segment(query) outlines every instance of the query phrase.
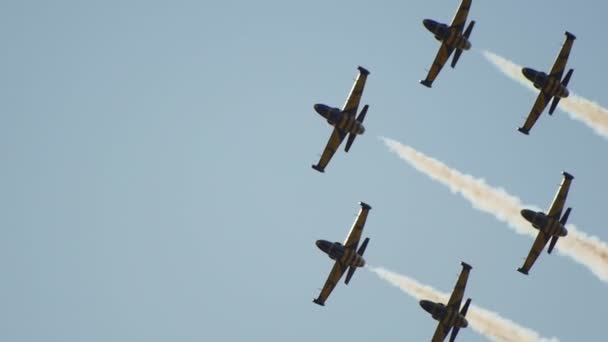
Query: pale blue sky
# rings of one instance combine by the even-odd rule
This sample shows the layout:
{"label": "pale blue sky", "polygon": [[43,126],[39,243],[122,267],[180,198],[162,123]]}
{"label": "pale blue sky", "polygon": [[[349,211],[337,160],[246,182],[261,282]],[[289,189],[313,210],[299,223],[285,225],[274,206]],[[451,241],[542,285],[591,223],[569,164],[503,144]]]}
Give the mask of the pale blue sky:
{"label": "pale blue sky", "polygon": [[[314,246],[315,239],[343,240],[358,210],[357,201],[364,200],[373,206],[364,234],[372,239],[365,255],[368,263],[393,270],[445,291],[452,289],[462,259],[474,265],[467,292],[477,304],[549,337],[554,335],[564,341],[601,340],[608,311],[607,286],[583,267],[560,255],[542,255],[528,278],[516,272],[532,243],[424,176],[390,153],[377,136],[392,137],[467,173],[480,177],[531,204],[547,208],[566,169],[576,176],[568,201],[574,208],[570,220],[582,230],[608,241],[604,216],[608,141],[559,110],[553,117],[543,115],[528,138],[517,132],[536,96],[497,71],[479,52],[484,48],[532,68],[550,69],[568,30],[578,35],[568,66],[576,68],[569,87],[578,94],[608,106],[605,90],[605,3],[595,1],[509,1],[474,1],[469,17],[477,21],[472,37],[473,51],[463,53],[456,70],[444,69],[430,90],[419,85],[440,46],[420,23],[426,17],[449,23],[459,1],[296,1],[4,1],[0,6],[0,86],[0,154],[4,162],[0,172],[0,270],[0,341],[272,341],[349,340],[416,341],[429,339],[436,324],[412,299],[365,270],[359,270],[348,287],[340,284],[322,309],[311,302],[327,277],[332,262]],[[360,64],[371,71],[362,101],[369,104],[365,135],[357,139],[348,155],[339,151],[322,175],[309,167],[317,161],[332,128],[311,109],[316,102],[342,106]],[[458,337],[469,342],[485,340],[467,328]]]}

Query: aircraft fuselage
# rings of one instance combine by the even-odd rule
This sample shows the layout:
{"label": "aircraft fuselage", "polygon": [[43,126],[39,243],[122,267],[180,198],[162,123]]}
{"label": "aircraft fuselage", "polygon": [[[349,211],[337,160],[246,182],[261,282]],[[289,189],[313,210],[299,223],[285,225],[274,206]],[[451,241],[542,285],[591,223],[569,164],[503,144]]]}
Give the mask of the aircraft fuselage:
{"label": "aircraft fuselage", "polygon": [[354,248],[345,248],[341,243],[337,242],[332,243],[332,242],[325,240],[317,240],[316,243],[317,247],[325,253],[333,260],[338,261],[346,267],[347,266],[361,267],[365,266],[365,261],[363,257],[357,253]]}
{"label": "aircraft fuselage", "polygon": [[452,327],[466,328],[468,326],[468,322],[464,316],[459,312],[459,308],[447,308],[444,304],[431,301],[427,300],[421,300],[419,303],[422,308],[427,312],[432,315],[435,320],[440,321],[446,319],[446,324]]}
{"label": "aircraft fuselage", "polygon": [[443,42],[451,48],[457,48],[463,50],[469,50],[471,47],[471,43],[460,31],[445,24],[437,22],[431,19],[427,19],[423,20],[424,26],[432,33],[433,33],[436,39]]}
{"label": "aircraft fuselage", "polygon": [[344,133],[349,133],[359,135],[363,134],[366,131],[362,123],[357,121],[354,115],[348,115],[339,109],[335,108],[322,104],[315,104],[314,108],[317,113],[326,119],[329,124],[337,128]]}
{"label": "aircraft fuselage", "polygon": [[553,76],[547,75],[546,73],[529,68],[523,68],[522,72],[525,77],[533,83],[534,87],[538,89],[551,96],[559,97],[560,98],[564,98],[569,96],[569,90],[561,83],[561,79]]}
{"label": "aircraft fuselage", "polygon": [[542,212],[538,212],[527,209],[521,210],[521,214],[527,221],[531,223],[534,228],[541,230],[545,233],[551,236],[558,236],[562,237],[567,235],[567,230],[563,224],[557,219],[552,218],[548,217]]}

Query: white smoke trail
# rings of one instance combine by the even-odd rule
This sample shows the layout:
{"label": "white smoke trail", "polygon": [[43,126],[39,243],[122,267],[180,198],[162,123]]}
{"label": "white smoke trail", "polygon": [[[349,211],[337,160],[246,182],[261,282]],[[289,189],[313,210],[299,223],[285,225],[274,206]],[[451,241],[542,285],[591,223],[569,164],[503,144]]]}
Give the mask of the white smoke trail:
{"label": "white smoke trail", "polygon": [[[541,337],[538,333],[530,329],[522,327],[511,321],[502,317],[496,313],[484,309],[472,304],[467,313],[467,319],[472,329],[493,341],[535,342],[536,341],[558,341],[556,337],[549,339]],[[366,267],[371,271],[377,275],[382,279],[387,281],[418,300],[425,299],[433,301],[446,303],[450,295],[436,290],[431,287],[419,283],[413,279],[390,271],[383,268]]]}
{"label": "white smoke trail", "polygon": [[[571,93],[569,97],[561,99],[560,103],[558,107],[569,114],[571,118],[582,122],[594,129],[596,133],[608,139],[608,109],[604,108],[599,104],[586,99],[575,94]],[[492,63],[503,73],[512,79],[518,82],[534,92],[539,92],[533,86],[531,82],[524,77],[521,71],[522,67],[489,51],[483,51],[483,56]]]}
{"label": "white smoke trail", "polygon": [[[520,210],[524,208],[534,208],[534,206],[523,205],[519,199],[507,193],[504,189],[491,187],[482,179],[475,178],[450,168],[444,164],[392,139],[382,138],[385,144],[393,151],[419,171],[423,172],[433,179],[449,187],[453,193],[459,193],[472,204],[475,209],[492,214],[499,220],[506,223],[518,234],[536,237],[537,232],[520,214]],[[608,282],[608,245],[595,236],[591,236],[579,231],[574,225],[568,224],[568,236],[560,239],[556,246],[557,250],[562,254],[570,257],[577,262],[587,267],[602,281]]]}

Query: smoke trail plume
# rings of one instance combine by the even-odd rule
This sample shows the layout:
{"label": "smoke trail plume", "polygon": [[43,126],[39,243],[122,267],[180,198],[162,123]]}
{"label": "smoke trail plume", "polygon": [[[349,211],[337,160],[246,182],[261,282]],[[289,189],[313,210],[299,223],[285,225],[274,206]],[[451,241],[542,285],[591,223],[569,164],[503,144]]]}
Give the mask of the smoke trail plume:
{"label": "smoke trail plume", "polygon": [[[472,329],[493,341],[515,341],[520,342],[553,341],[559,341],[555,338],[547,339],[542,337],[536,332],[530,329],[522,327],[511,321],[502,317],[495,313],[472,304],[467,313],[467,319]],[[411,296],[418,300],[425,299],[446,303],[450,295],[438,291],[429,286],[424,285],[419,283],[415,280],[405,276],[397,274],[383,268],[366,267],[371,271],[384,280],[399,288]]]}
{"label": "smoke trail plume", "polygon": [[[474,208],[493,215],[499,220],[506,223],[518,234],[536,237],[537,232],[520,214],[521,208],[534,208],[534,206],[523,205],[518,198],[508,194],[504,189],[491,187],[482,179],[475,178],[450,168],[444,164],[392,139],[382,138],[389,149],[397,154],[419,171],[427,174],[430,178],[448,186],[453,193],[459,193],[472,204]],[[561,238],[555,247],[560,253],[569,257],[588,268],[602,281],[608,282],[608,245],[594,236],[590,236],[580,231],[573,225],[568,224],[568,237]]]}
{"label": "smoke trail plume", "polygon": [[[604,108],[600,105],[575,94],[571,93],[569,97],[561,99],[560,103],[558,107],[569,114],[571,118],[582,122],[594,129],[596,133],[608,139],[608,109]],[[512,79],[518,82],[534,92],[539,92],[533,86],[531,82],[524,77],[521,71],[522,67],[489,51],[483,51],[483,56],[492,63],[503,73]]]}

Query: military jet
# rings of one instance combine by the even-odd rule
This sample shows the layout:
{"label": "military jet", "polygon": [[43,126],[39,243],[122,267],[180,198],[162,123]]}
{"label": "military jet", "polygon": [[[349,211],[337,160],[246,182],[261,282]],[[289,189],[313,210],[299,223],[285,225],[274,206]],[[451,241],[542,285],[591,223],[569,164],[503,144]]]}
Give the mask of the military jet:
{"label": "military jet", "polygon": [[522,267],[518,268],[518,271],[527,275],[530,269],[545,246],[550,238],[551,240],[547,253],[551,253],[559,238],[567,235],[567,230],[565,226],[572,208],[568,208],[562,217],[561,214],[568,194],[569,188],[574,177],[566,172],[562,172],[564,178],[547,214],[541,212],[537,212],[527,209],[522,209],[521,214],[527,221],[531,223],[533,227],[539,231],[530,251]]}
{"label": "military jet", "polygon": [[315,104],[314,108],[316,112],[325,118],[330,125],[335,126],[318,164],[311,167],[320,172],[324,172],[326,166],[346,136],[348,135],[345,151],[348,152],[357,135],[362,135],[365,131],[363,121],[366,115],[369,106],[365,105],[360,114],[356,116],[359,104],[364,88],[369,71],[359,65],[359,74],[342,109],[337,108],[333,108],[323,104]]}
{"label": "military jet", "polygon": [[468,50],[472,47],[469,38],[474,26],[475,21],[471,21],[464,32],[463,31],[471,4],[472,0],[462,0],[459,8],[450,25],[439,23],[430,19],[423,20],[424,25],[435,37],[441,44],[440,48],[430,69],[425,80],[419,82],[426,87],[431,88],[433,82],[452,53],[456,49],[451,64],[451,68],[455,67],[463,50]]}
{"label": "military jet", "polygon": [[438,303],[427,300],[421,300],[419,303],[424,310],[431,314],[433,318],[439,322],[439,323],[432,338],[432,342],[439,342],[443,341],[449,332],[452,331],[449,341],[453,342],[458,334],[460,328],[465,328],[469,325],[465,317],[471,302],[469,297],[460,311],[460,307],[468,279],[469,273],[472,268],[469,264],[461,261],[462,269],[456,284],[448,301],[447,306],[442,303]]}
{"label": "military jet", "polygon": [[357,249],[366,220],[371,206],[363,202],[360,202],[361,209],[346,239],[342,245],[340,242],[332,242],[324,240],[317,240],[315,245],[335,261],[334,265],[318,297],[312,301],[322,306],[331,293],[335,286],[340,280],[343,274],[349,269],[344,284],[348,284],[356,269],[365,265],[365,261],[363,255],[369,241],[367,237],[358,249]]}
{"label": "military jet", "polygon": [[562,76],[574,41],[576,37],[566,30],[566,40],[549,74],[529,68],[522,68],[523,75],[535,85],[533,86],[541,91],[536,101],[523,126],[517,129],[522,133],[528,135],[530,130],[553,97],[553,100],[548,113],[552,115],[561,98],[569,97],[569,93],[567,86],[574,70],[570,69],[562,81]]}

